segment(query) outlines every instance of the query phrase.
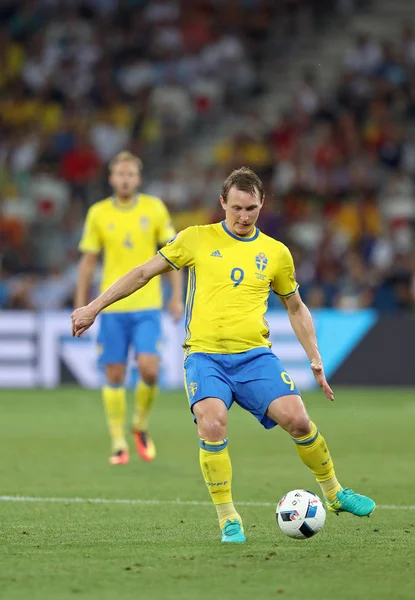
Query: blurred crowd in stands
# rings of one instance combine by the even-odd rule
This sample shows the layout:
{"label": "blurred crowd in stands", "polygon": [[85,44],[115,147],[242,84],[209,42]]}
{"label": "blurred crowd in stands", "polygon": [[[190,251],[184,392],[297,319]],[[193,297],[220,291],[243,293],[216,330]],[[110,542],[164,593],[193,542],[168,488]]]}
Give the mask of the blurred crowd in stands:
{"label": "blurred crowd in stands", "polygon": [[[222,181],[233,167],[250,166],[264,179],[267,195],[259,226],[263,232],[287,243],[292,250],[303,295],[311,307],[374,308],[385,310],[412,310],[415,305],[415,33],[408,24],[394,44],[361,33],[350,44],[337,80],[329,90],[321,89],[316,69],[306,69],[286,111],[277,111],[273,125],[263,121],[259,107],[265,83],[261,77],[270,39],[281,28],[293,38],[318,26],[318,15],[334,4],[328,0],[150,0],[2,0],[0,14],[0,308],[70,308],[78,263],[77,247],[87,206],[109,194],[106,181],[108,160],[121,150],[128,149],[142,157],[146,174],[145,191],[161,196],[171,211],[176,229],[223,219],[218,202]],[[186,149],[187,142],[236,110],[242,126],[214,147],[209,165],[202,167]],[[337,10],[353,9],[352,0],[338,0]],[[185,154],[178,170],[171,159],[180,152]],[[244,113],[243,100],[256,99]]]}

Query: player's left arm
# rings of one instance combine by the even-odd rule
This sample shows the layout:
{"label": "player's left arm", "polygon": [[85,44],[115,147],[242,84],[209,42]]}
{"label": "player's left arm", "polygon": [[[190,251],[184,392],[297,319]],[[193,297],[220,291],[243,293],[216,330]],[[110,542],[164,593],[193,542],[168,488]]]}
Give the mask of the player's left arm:
{"label": "player's left arm", "polygon": [[308,308],[302,300],[298,290],[294,294],[281,299],[288,313],[291,325],[297,337],[304,349],[310,361],[310,365],[317,383],[322,389],[329,400],[334,400],[334,394],[326,379],[322,359],[319,350],[314,326],[311,314]]}
{"label": "player's left arm", "polygon": [[145,286],[154,277],[170,271],[172,267],[168,263],[163,257],[157,254],[144,264],[136,267],[120,278],[105,291],[88,305],[77,309],[72,314],[72,335],[78,337],[88,329],[93,323],[100,312],[107,307],[120,300],[128,296]]}
{"label": "player's left arm", "polygon": [[288,313],[291,325],[299,341],[303,347],[310,361],[310,365],[317,383],[323,390],[328,399],[334,400],[334,394],[327,382],[325,375],[321,356],[318,347],[316,335],[312,317],[309,310],[302,300],[298,289],[298,285],[295,278],[295,272],[293,259],[291,254],[286,246],[281,245],[279,255],[276,262],[277,268],[272,283],[272,289],[278,294]]}
{"label": "player's left arm", "polygon": [[[180,320],[183,314],[184,305],[183,300],[183,275],[181,271],[173,270],[168,275],[171,286],[171,295],[168,306],[169,311],[176,322]],[[175,233],[169,212],[165,204],[160,200],[159,208],[158,227],[158,243],[163,246],[174,237]]]}

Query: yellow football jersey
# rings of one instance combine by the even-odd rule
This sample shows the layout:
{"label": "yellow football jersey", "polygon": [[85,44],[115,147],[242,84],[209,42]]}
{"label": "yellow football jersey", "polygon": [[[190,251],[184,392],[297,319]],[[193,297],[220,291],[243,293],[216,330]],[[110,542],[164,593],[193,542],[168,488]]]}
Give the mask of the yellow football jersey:
{"label": "yellow football jersey", "polygon": [[186,335],[184,345],[187,353],[199,352],[214,353],[238,353],[262,346],[270,347],[268,326],[265,317],[270,289],[279,295],[287,297],[295,293],[298,288],[295,278],[293,259],[287,247],[256,229],[251,238],[241,238],[232,234],[223,222],[210,225],[189,227],[172,239],[159,253],[174,269],[189,266],[189,277],[185,316]]}
{"label": "yellow football jersey", "polygon": [[[80,252],[97,253],[103,252],[103,271],[101,285],[101,291],[105,290],[119,278],[138,265],[147,261],[155,255],[158,247],[162,246],[173,236],[175,232],[171,224],[170,216],[166,207],[160,199],[144,194],[139,194],[134,202],[130,205],[125,207],[116,202],[115,198],[108,198],[93,205],[89,210],[87,215],[83,234],[79,247]],[[117,302],[106,310],[112,312],[126,312],[162,308],[162,299],[161,282],[159,277],[153,279],[142,289],[128,297]]]}

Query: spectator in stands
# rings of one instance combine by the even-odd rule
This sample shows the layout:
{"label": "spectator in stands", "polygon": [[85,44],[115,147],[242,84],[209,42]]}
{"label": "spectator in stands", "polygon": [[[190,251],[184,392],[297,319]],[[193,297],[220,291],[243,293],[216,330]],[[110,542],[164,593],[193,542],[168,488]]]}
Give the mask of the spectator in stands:
{"label": "spectator in stands", "polygon": [[[55,256],[58,265],[69,264],[63,277],[73,280],[71,268],[85,206],[107,193],[105,164],[121,147],[139,152],[145,163],[146,189],[168,202],[177,227],[223,218],[217,206],[221,183],[229,170],[244,164],[256,169],[264,181],[268,195],[259,227],[293,247],[299,281],[312,306],[361,307],[371,305],[392,311],[415,306],[415,274],[413,252],[415,221],[415,78],[415,39],[412,26],[407,23],[395,45],[360,32],[346,53],[337,82],[320,81],[316,71],[305,68],[292,93],[292,105],[272,122],[275,106],[260,103],[264,69],[278,48],[284,52],[301,39],[289,40],[285,30],[275,40],[275,27],[284,22],[293,36],[321,26],[321,17],[313,22],[312,15],[330,14],[333,4],[330,0],[288,0],[284,3],[255,0],[233,2],[161,0],[118,3],[114,0],[38,0],[18,0],[3,3],[0,33],[0,169],[2,282],[0,286],[0,306],[39,306],[49,285],[56,306],[65,302],[65,286],[50,259]],[[223,123],[226,134],[210,154],[209,141],[217,122]],[[351,0],[337,0],[344,15],[354,8]],[[194,151],[193,136],[207,141],[201,151]]]}
{"label": "spectator in stands", "polygon": [[372,39],[367,33],[359,33],[356,37],[354,44],[349,49],[346,54],[344,63],[347,70],[369,75],[374,73],[380,65],[382,60],[382,49],[380,44],[377,39]]}
{"label": "spectator in stands", "polygon": [[308,307],[313,310],[318,309],[324,308],[327,304],[327,300],[324,288],[318,286],[314,286],[307,292],[305,297]]}
{"label": "spectator in stands", "polygon": [[348,310],[353,309],[366,308],[371,305],[372,298],[372,294],[368,280],[367,273],[363,262],[360,256],[355,253],[351,253],[346,257],[345,265],[346,269],[344,274],[340,279],[338,292],[334,302],[337,308]]}
{"label": "spectator in stands", "polygon": [[65,153],[62,158],[61,169],[62,177],[71,185],[73,195],[80,197],[87,206],[89,200],[87,196],[88,190],[88,184],[93,182],[97,177],[101,167],[101,163],[96,151],[89,141],[88,137],[82,133],[78,133],[75,139],[74,147]]}
{"label": "spectator in stands", "polygon": [[297,110],[314,116],[319,110],[321,105],[321,99],[315,75],[312,70],[306,69],[294,95],[294,105]]}

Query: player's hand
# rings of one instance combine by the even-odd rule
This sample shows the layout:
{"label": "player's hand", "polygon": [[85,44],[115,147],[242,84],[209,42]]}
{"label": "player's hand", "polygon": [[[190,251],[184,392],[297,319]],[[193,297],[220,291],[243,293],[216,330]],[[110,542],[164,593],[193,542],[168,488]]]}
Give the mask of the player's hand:
{"label": "player's hand", "polygon": [[182,317],[184,307],[182,299],[171,298],[168,305],[169,311],[173,318],[176,323],[179,322]]}
{"label": "player's hand", "polygon": [[96,317],[96,313],[92,308],[88,306],[84,306],[73,311],[71,316],[72,322],[72,333],[73,337],[80,337],[94,322]]}
{"label": "player's hand", "polygon": [[325,375],[323,365],[321,360],[311,360],[311,365],[310,365],[317,383],[322,389],[325,395],[329,400],[334,401],[334,394],[327,381]]}

